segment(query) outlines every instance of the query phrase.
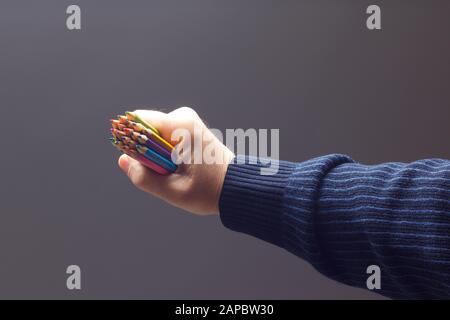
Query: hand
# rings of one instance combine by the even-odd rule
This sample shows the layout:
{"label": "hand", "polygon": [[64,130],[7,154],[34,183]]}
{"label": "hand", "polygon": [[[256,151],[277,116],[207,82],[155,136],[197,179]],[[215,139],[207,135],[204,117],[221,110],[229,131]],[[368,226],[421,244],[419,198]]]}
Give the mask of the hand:
{"label": "hand", "polygon": [[[184,143],[183,141],[174,141],[171,134],[177,129],[185,129],[190,134],[192,143],[197,139],[205,150],[206,145],[213,146],[215,151],[224,159],[222,163],[207,164],[203,161],[199,164],[180,164],[176,172],[166,176],[159,175],[125,154],[120,157],[118,162],[119,166],[127,175],[133,184],[140,189],[157,197],[175,206],[197,214],[205,215],[218,213],[219,198],[229,162],[233,159],[234,155],[206,126],[193,109],[187,107],[183,107],[166,114],[158,111],[140,110],[135,111],[138,115],[158,129],[162,137],[173,144]],[[192,154],[194,149],[192,145]]]}

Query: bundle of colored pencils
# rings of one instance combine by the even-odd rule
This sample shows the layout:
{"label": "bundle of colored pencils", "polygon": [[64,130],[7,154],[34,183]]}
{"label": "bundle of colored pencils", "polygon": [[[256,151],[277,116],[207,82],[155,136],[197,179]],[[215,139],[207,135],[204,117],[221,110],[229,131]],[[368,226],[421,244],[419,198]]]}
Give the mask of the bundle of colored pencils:
{"label": "bundle of colored pencils", "polygon": [[119,115],[117,119],[111,119],[112,126],[111,131],[112,136],[110,139],[112,144],[118,149],[129,156],[135,159],[145,166],[162,175],[167,175],[173,172],[177,169],[177,165],[172,162],[171,155],[173,148],[171,144],[161,137],[159,131],[146,121],[133,112],[126,112],[126,115]]}

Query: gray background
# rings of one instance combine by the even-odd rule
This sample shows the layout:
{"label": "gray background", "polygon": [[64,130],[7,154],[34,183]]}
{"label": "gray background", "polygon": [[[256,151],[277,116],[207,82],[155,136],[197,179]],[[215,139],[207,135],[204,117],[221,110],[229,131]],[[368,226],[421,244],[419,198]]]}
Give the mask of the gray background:
{"label": "gray background", "polygon": [[[171,207],[135,189],[115,164],[118,154],[108,143],[108,119],[127,109],[150,107],[168,111],[180,105],[191,105],[214,128],[280,128],[282,159],[299,161],[332,152],[347,153],[360,162],[407,161],[430,157],[449,158],[450,80],[450,4],[449,0],[391,1],[310,0],[170,1],[76,1],[82,8],[82,31],[67,31],[65,10],[71,1],[1,1],[0,8],[0,107],[2,111],[0,149],[0,298],[338,298],[381,298],[375,294],[339,284],[320,275],[306,263],[281,249],[224,228],[217,217],[197,217]],[[366,6],[376,3],[382,7],[382,31],[368,31],[365,26]],[[82,291],[67,291],[65,269],[71,263],[82,267]]]}

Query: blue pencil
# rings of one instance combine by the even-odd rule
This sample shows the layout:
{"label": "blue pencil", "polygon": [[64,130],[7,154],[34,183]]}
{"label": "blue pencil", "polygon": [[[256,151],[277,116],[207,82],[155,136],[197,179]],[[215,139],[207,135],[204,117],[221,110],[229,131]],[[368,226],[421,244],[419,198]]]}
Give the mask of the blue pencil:
{"label": "blue pencil", "polygon": [[139,144],[136,144],[136,149],[137,151],[148,159],[152,161],[166,169],[171,172],[173,172],[177,170],[177,165],[175,164],[171,161],[163,157],[154,151],[146,147]]}

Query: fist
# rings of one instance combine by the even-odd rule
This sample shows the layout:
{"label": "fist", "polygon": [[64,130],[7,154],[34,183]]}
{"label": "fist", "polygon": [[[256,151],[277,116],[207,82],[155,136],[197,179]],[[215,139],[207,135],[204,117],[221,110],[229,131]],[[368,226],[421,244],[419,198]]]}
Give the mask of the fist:
{"label": "fist", "polygon": [[[135,110],[138,115],[158,129],[162,137],[176,147],[175,151],[182,151],[177,159],[183,162],[178,167],[177,171],[167,176],[157,174],[125,154],[120,157],[118,161],[119,166],[137,188],[161,199],[175,206],[197,214],[215,214],[219,213],[218,204],[221,191],[228,165],[235,155],[211,132],[193,109],[186,107],[181,107],[169,113],[146,110]],[[201,152],[207,148],[214,151],[214,159],[220,160],[211,162],[211,159],[204,159],[205,155]],[[186,139],[186,134],[190,135],[190,139]],[[178,133],[182,132],[184,136]]]}

